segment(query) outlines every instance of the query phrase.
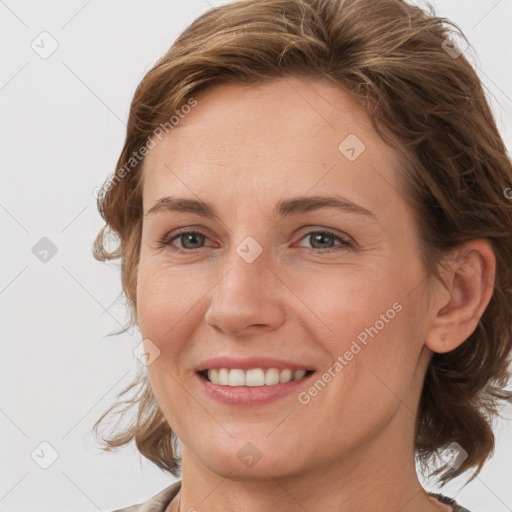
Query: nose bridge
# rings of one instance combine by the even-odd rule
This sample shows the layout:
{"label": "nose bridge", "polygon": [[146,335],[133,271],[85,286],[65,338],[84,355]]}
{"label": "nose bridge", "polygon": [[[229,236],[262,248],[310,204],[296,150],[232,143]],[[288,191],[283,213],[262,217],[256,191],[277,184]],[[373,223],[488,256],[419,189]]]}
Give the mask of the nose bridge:
{"label": "nose bridge", "polygon": [[252,235],[244,238],[241,242],[233,243],[231,248],[227,257],[227,272],[220,284],[224,290],[233,292],[237,294],[242,298],[247,294],[254,300],[259,298],[264,290],[263,282],[267,281],[269,270],[268,251]]}
{"label": "nose bridge", "polygon": [[[245,182],[242,196],[241,183],[236,188],[236,194],[235,199],[232,203],[235,209],[231,218],[232,224],[228,246],[230,251],[226,256],[226,266],[232,279],[239,280],[251,280],[262,276],[270,272],[267,265],[271,264],[269,257],[271,249],[269,245],[271,241],[268,236],[269,229],[266,224],[267,220],[262,214],[261,205],[254,190],[250,186],[251,180]],[[253,283],[249,286],[254,287],[258,283]],[[243,202],[239,199],[243,197]],[[259,213],[262,217],[258,218]]]}
{"label": "nose bridge", "polygon": [[252,325],[269,326],[275,328],[282,318],[281,308],[276,295],[276,287],[269,285],[273,280],[273,275],[269,265],[269,257],[270,251],[257,241],[256,236],[247,236],[240,241],[236,242],[236,233],[232,233],[233,239],[222,267],[222,276],[214,288],[210,303],[205,318],[206,323],[213,325],[225,331],[238,332]]}

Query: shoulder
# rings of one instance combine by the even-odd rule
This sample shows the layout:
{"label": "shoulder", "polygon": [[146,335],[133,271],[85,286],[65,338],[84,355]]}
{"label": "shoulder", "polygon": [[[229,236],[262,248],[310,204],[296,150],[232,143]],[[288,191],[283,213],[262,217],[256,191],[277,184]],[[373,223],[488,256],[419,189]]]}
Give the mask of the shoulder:
{"label": "shoulder", "polygon": [[447,504],[452,505],[453,509],[453,512],[470,512],[469,510],[460,505],[452,498],[450,498],[441,494],[435,493],[428,493],[443,503]]}
{"label": "shoulder", "polygon": [[142,503],[133,505],[112,511],[113,512],[164,512],[172,500],[177,494],[181,486],[181,481],[177,481]]}

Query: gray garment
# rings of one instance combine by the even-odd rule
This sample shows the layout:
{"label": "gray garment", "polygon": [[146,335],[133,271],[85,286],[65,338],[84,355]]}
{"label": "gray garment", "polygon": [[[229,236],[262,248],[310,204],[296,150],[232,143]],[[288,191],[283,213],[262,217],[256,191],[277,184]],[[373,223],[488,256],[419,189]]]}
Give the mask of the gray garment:
{"label": "gray garment", "polygon": [[164,512],[172,500],[180,490],[181,484],[181,480],[180,480],[167,487],[143,503],[134,505],[128,507],[115,510],[112,512]]}
{"label": "gray garment", "polygon": [[453,499],[437,493],[432,493],[430,492],[429,494],[434,497],[436,498],[443,503],[447,504],[452,505],[453,509],[453,512],[470,512],[469,510],[460,505]]}
{"label": "gray garment", "polygon": [[[167,487],[151,498],[143,503],[116,510],[112,512],[165,512],[165,510],[179,491],[181,486],[181,481],[178,481]],[[455,500],[447,497],[441,494],[428,493],[443,503],[451,505],[453,508],[453,512],[470,512],[469,510],[457,504]]]}

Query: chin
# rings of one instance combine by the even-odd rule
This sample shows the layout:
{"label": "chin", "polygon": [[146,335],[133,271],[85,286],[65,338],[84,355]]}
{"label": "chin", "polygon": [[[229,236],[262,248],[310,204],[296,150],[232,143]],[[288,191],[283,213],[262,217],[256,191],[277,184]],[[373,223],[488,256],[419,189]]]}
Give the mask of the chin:
{"label": "chin", "polygon": [[[256,440],[253,442],[249,441],[245,442],[238,438],[230,440],[229,446],[210,445],[198,450],[199,458],[209,470],[223,477],[229,475],[230,479],[243,482],[256,481],[269,481],[279,478],[289,477],[300,473],[303,461],[297,457],[297,448],[288,447],[283,443],[271,443],[262,436],[261,441]],[[280,440],[276,436],[276,441]]]}

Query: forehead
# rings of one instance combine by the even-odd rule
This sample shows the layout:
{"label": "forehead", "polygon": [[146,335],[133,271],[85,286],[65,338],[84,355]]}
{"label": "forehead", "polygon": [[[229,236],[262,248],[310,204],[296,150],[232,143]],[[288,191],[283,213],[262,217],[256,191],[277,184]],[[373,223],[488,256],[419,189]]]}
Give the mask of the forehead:
{"label": "forehead", "polygon": [[144,202],[157,200],[164,193],[178,188],[189,195],[221,195],[226,198],[231,194],[259,194],[261,198],[286,192],[301,194],[330,191],[334,188],[350,192],[352,198],[364,202],[383,203],[398,199],[399,186],[395,170],[398,155],[376,133],[362,104],[348,92],[324,80],[307,80],[287,77],[262,85],[221,84],[210,88],[195,96],[197,105],[176,124],[155,146],[144,159]]}

